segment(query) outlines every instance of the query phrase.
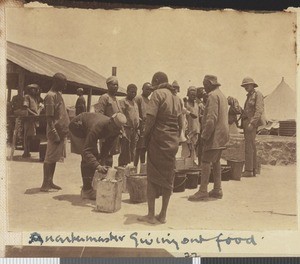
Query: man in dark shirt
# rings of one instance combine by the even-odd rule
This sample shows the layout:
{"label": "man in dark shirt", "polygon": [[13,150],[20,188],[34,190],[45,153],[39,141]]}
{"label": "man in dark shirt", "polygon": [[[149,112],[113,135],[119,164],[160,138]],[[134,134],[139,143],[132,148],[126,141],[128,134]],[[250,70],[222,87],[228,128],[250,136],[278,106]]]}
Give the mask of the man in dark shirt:
{"label": "man in dark shirt", "polygon": [[[76,154],[81,154],[82,158],[81,165],[81,170],[83,185],[81,193],[82,199],[87,199],[96,200],[96,193],[92,187],[92,183],[95,171],[106,173],[107,169],[104,165],[106,160],[109,156],[109,152],[113,146],[115,140],[120,134],[126,121],[126,117],[121,113],[114,114],[111,118],[99,113],[81,113],[72,120],[69,126],[71,134],[71,143],[76,146],[72,148],[77,150]],[[98,153],[97,142],[100,139],[106,139],[101,146],[100,153]]]}
{"label": "man in dark shirt", "polygon": [[78,88],[77,91],[78,98],[76,102],[75,107],[76,113],[75,111],[76,116],[80,114],[81,113],[86,112],[86,103],[85,99],[83,95],[83,91],[84,92],[82,88]]}
{"label": "man in dark shirt", "polygon": [[36,99],[36,93],[39,88],[40,87],[36,84],[31,84],[26,87],[28,94],[25,95],[24,99],[23,108],[25,108],[26,109],[28,113],[28,117],[24,120],[24,152],[22,156],[23,158],[27,158],[31,156],[30,153],[30,144],[32,140],[32,139],[36,134],[36,123],[32,116],[38,116],[38,105]]}
{"label": "man in dark shirt", "polygon": [[65,154],[65,142],[68,131],[69,119],[61,92],[64,91],[67,85],[67,80],[65,75],[61,73],[56,73],[53,77],[53,84],[51,88],[47,94],[45,98],[45,109],[47,124],[47,146],[44,163],[43,170],[44,168],[44,176],[42,185],[39,191],[46,192],[50,192],[54,190],[61,190],[61,188],[53,183],[53,179],[56,165],[56,162],[60,161],[64,158]]}

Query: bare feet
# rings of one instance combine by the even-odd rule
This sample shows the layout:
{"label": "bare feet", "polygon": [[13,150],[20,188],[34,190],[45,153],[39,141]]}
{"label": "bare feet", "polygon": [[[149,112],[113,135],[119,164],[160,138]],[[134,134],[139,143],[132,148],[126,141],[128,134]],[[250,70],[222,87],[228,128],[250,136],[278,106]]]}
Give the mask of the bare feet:
{"label": "bare feet", "polygon": [[165,224],[166,222],[166,217],[161,215],[161,214],[157,215],[155,217],[160,223]]}
{"label": "bare feet", "polygon": [[153,216],[146,215],[144,216],[138,217],[138,220],[142,222],[147,222],[151,224],[156,224],[157,222],[156,223],[156,218]]}

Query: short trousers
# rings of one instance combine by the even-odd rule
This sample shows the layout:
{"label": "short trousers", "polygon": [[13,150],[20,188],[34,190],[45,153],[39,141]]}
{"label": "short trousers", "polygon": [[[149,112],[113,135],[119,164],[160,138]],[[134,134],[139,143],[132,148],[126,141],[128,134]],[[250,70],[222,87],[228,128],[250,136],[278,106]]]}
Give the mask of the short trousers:
{"label": "short trousers", "polygon": [[53,163],[61,161],[63,161],[64,157],[66,156],[65,149],[66,139],[62,139],[59,144],[57,144],[50,140],[47,141],[47,146],[44,163]]}

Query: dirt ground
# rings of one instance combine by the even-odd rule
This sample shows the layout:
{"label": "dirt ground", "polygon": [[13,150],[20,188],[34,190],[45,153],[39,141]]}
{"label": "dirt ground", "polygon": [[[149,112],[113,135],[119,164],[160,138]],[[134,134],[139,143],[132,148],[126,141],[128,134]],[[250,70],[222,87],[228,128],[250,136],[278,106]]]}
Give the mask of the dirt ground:
{"label": "dirt ground", "polygon": [[[253,230],[259,231],[270,230],[293,230],[297,228],[296,166],[262,166],[261,174],[254,178],[244,178],[240,181],[223,181],[222,185],[224,196],[221,200],[211,200],[204,202],[190,202],[186,198],[197,190],[187,190],[181,193],[174,193],[171,198],[167,218],[167,223],[154,225],[138,222],[137,217],[147,213],[147,203],[131,204],[129,200],[129,194],[122,194],[122,209],[115,213],[101,213],[94,210],[95,202],[80,199],[81,178],[80,171],[80,156],[70,153],[68,144],[67,158],[64,163],[57,163],[55,175],[55,183],[62,186],[63,190],[53,193],[40,193],[39,190],[42,180],[43,163],[38,162],[38,153],[32,153],[31,160],[22,160],[20,151],[15,151],[15,160],[7,162],[8,214],[9,231],[41,231],[45,230],[58,231],[100,231],[123,230],[163,230],[171,229],[180,230],[184,229]],[[156,202],[157,206],[156,212],[160,212],[161,198]],[[213,187],[211,183],[209,189]]]}

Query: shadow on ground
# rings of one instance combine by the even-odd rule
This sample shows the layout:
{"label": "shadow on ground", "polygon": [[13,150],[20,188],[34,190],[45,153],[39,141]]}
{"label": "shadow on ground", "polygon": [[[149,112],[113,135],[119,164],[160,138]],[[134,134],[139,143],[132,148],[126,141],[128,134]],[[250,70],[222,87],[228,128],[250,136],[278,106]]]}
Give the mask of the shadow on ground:
{"label": "shadow on ground", "polygon": [[23,193],[29,195],[39,194],[37,193],[42,194],[47,194],[55,192],[58,192],[58,190],[55,190],[54,192],[54,190],[50,192],[42,192],[40,191],[40,187],[36,188],[34,188],[26,189],[27,190]]}
{"label": "shadow on ground", "polygon": [[[39,158],[27,157],[29,158],[23,158],[22,155],[16,155],[13,157],[13,161],[24,162],[30,163],[35,162],[43,163],[42,162]],[[8,158],[6,159],[10,161],[10,157],[6,157]]]}
{"label": "shadow on ground", "polygon": [[124,225],[141,224],[141,225],[150,226],[154,226],[161,225],[161,224],[158,220],[155,224],[151,224],[147,222],[140,221],[139,222],[138,217],[140,217],[143,215],[130,214],[126,214],[123,216],[127,219],[124,221]]}
{"label": "shadow on ground", "polygon": [[80,195],[68,194],[63,194],[65,195],[61,195],[55,196],[52,198],[55,200],[62,201],[66,201],[71,203],[71,204],[75,206],[86,207],[94,208],[95,206],[95,202],[91,200],[86,199],[82,199]]}

